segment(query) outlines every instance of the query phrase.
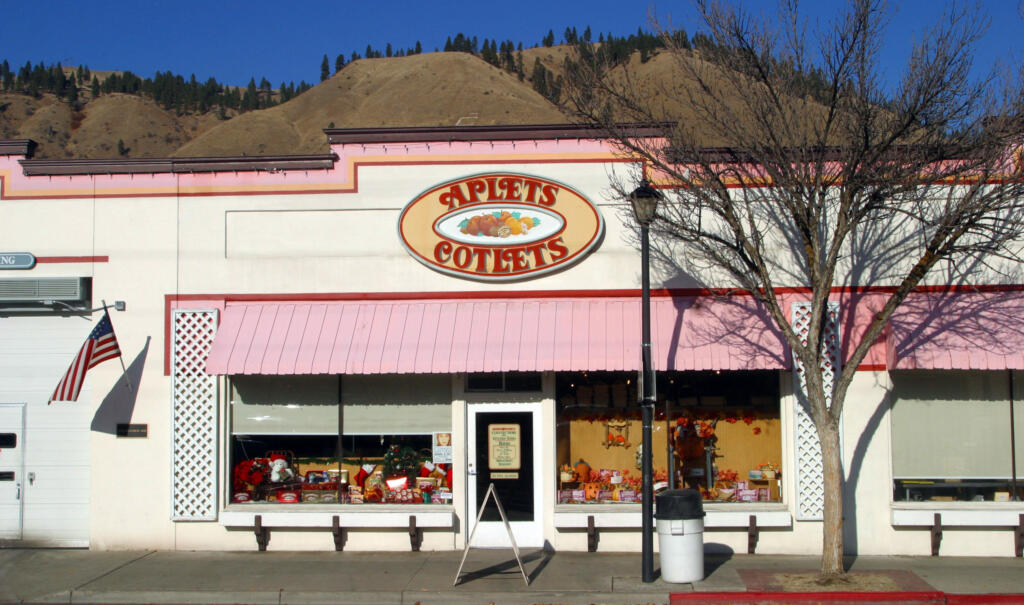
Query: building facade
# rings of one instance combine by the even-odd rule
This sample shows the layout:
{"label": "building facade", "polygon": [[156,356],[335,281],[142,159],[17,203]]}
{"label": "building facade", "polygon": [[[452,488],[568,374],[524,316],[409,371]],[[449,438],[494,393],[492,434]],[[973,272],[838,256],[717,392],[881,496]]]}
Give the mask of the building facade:
{"label": "building facade", "polygon": [[[460,549],[474,533],[473,546],[506,545],[511,530],[520,546],[630,551],[640,549],[639,458],[640,260],[626,202],[611,195],[611,180],[632,178],[643,168],[584,127],[548,126],[329,130],[329,155],[141,160],[33,160],[30,141],[0,141],[0,373],[0,539],[4,545],[193,549]],[[863,554],[956,555],[1013,556],[1024,532],[1024,416],[1020,404],[1022,282],[999,277],[966,289],[938,279],[912,296],[856,374],[843,417],[848,550]],[[705,493],[707,550],[799,554],[821,552],[821,459],[790,352],[770,319],[747,294],[709,291],[668,263],[654,264],[652,312],[657,401],[652,454],[658,487],[693,487]],[[123,357],[91,368],[78,401],[49,401],[53,389],[107,305]],[[886,283],[863,283],[834,291],[833,368],[843,363],[844,344],[885,292]],[[807,310],[805,292],[791,287],[783,295],[796,323]],[[507,516],[507,527],[487,493],[491,485]]]}

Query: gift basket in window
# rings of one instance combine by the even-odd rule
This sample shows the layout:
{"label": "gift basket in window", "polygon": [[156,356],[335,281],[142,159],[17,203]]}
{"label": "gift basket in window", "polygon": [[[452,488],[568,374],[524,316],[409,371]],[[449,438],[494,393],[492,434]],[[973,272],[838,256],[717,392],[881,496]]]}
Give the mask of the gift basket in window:
{"label": "gift basket in window", "polygon": [[344,496],[347,492],[349,477],[349,470],[339,468],[339,462],[336,458],[320,457],[297,458],[295,464],[297,476],[301,481],[301,492],[302,502],[309,503],[336,503],[345,501]]}
{"label": "gift basket in window", "polygon": [[264,474],[264,481],[256,487],[256,499],[261,500],[266,500],[284,503],[296,503],[301,501],[302,478],[298,476],[293,467],[294,454],[287,450],[268,450],[265,455],[268,469]]}

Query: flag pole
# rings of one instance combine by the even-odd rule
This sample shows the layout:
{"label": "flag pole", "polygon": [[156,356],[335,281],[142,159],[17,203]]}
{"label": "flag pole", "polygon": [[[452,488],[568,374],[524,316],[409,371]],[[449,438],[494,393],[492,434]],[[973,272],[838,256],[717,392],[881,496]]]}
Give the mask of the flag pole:
{"label": "flag pole", "polygon": [[[124,359],[123,355],[117,355],[123,370],[122,376],[125,380],[126,386],[130,391],[133,390],[129,375],[127,373],[127,369],[123,360]],[[108,309],[110,308],[105,301],[101,299],[102,307],[105,314],[109,317]],[[112,322],[110,322],[111,330],[116,341],[116,331],[115,333]]]}

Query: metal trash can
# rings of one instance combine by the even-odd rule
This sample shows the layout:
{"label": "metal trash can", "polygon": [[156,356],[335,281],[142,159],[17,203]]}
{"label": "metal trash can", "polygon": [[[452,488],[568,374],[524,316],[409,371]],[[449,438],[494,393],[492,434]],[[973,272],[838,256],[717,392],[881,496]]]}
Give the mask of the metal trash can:
{"label": "metal trash can", "polygon": [[663,491],[655,496],[656,509],[655,516],[658,536],[662,579],[667,582],[678,583],[688,583],[704,580],[703,525],[704,513],[700,491],[695,489],[677,489]]}

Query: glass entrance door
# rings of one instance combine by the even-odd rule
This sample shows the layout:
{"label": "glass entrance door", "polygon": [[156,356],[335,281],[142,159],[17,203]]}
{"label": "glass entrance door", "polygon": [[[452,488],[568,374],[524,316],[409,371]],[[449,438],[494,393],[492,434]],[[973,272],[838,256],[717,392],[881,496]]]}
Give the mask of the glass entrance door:
{"label": "glass entrance door", "polygon": [[[493,484],[507,517],[519,547],[538,547],[543,545],[543,533],[541,495],[539,403],[517,403],[513,404],[468,404],[468,450],[469,536],[474,531],[473,527],[489,486]],[[512,546],[493,499],[486,503],[480,523],[473,540],[473,547],[495,547]]]}

